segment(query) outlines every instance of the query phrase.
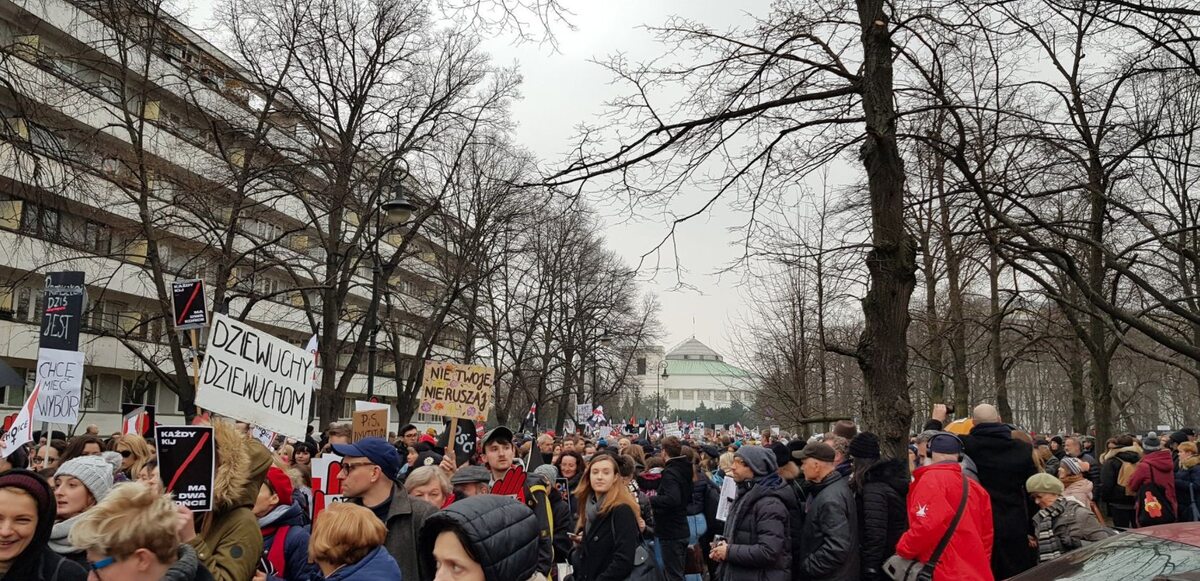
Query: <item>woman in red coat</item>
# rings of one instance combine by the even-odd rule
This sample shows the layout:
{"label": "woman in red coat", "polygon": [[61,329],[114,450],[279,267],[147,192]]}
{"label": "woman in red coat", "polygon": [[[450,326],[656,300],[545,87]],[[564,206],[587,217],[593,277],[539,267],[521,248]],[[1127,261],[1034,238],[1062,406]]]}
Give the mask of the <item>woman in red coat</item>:
{"label": "woman in red coat", "polygon": [[[1144,484],[1152,482],[1161,486],[1165,493],[1169,506],[1163,505],[1160,498],[1157,507],[1147,507],[1147,514],[1154,515],[1158,511],[1169,512],[1161,522],[1175,522],[1178,505],[1174,477],[1174,462],[1170,450],[1162,448],[1160,439],[1154,435],[1143,439],[1142,446],[1145,453],[1129,480],[1127,487],[1130,491],[1138,491]],[[1143,508],[1146,504],[1145,494],[1136,494],[1135,499],[1135,521],[1143,512]],[[1136,526],[1146,526],[1153,523],[1135,522]]]}

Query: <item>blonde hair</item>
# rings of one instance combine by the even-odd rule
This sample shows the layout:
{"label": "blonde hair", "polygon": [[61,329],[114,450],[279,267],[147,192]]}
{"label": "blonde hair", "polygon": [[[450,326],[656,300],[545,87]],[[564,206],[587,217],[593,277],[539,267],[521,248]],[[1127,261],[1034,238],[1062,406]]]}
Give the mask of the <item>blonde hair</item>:
{"label": "blonde hair", "polygon": [[135,477],[148,460],[155,454],[146,441],[141,435],[133,433],[127,433],[119,437],[114,448],[116,452],[123,446],[128,448],[132,455],[133,463],[130,467],[129,473]]}
{"label": "blonde hair", "polygon": [[358,562],[374,549],[382,545],[386,537],[387,531],[380,519],[369,509],[358,505],[347,503],[335,503],[326,507],[314,522],[309,545],[309,557],[311,561],[317,561],[339,566]]}
{"label": "blonde hair", "polygon": [[169,495],[158,495],[149,487],[133,483],[126,483],[116,487],[100,502],[82,514],[69,532],[69,541],[72,546],[85,551],[89,550],[121,560],[128,557],[138,550],[143,548],[152,552],[161,564],[172,562],[176,557],[179,544],[177,537],[178,522],[176,508]]}
{"label": "blonde hair", "polygon": [[404,486],[406,491],[411,493],[414,488],[424,486],[436,481],[444,495],[449,495],[453,490],[450,480],[444,471],[438,466],[421,466],[411,472],[405,480]]}
{"label": "blonde hair", "polygon": [[1186,451],[1194,455],[1200,453],[1200,447],[1194,442],[1186,441],[1179,444],[1178,449],[1181,452]]}
{"label": "blonde hair", "polygon": [[[612,487],[604,496],[604,500],[598,508],[598,514],[603,515],[607,514],[615,507],[622,504],[630,507],[634,514],[635,518],[641,519],[640,507],[637,500],[621,480],[620,458],[610,453],[597,453],[588,464],[575,493],[581,507],[586,506],[589,499],[593,494],[590,479],[590,473],[593,466],[601,462],[612,462],[615,479]],[[580,509],[578,517],[577,530],[581,531],[585,528],[587,511]]]}

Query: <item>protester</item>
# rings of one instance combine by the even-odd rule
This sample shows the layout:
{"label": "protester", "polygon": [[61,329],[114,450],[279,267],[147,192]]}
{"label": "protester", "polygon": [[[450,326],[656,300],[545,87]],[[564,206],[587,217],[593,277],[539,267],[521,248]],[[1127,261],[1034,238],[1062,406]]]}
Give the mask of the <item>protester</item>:
{"label": "protester", "polygon": [[538,520],[540,533],[538,541],[539,555],[537,572],[546,577],[550,575],[554,563],[553,542],[554,537],[552,507],[548,499],[547,488],[540,480],[513,463],[515,450],[512,430],[500,425],[484,435],[483,446],[485,463],[492,474],[491,494],[512,496],[530,508]]}
{"label": "protester", "polygon": [[737,482],[738,492],[724,525],[724,541],[714,543],[709,557],[720,564],[720,580],[727,581],[757,580],[770,581],[786,581],[792,578],[793,556],[791,552],[789,513],[786,498],[792,494],[778,474],[778,467],[773,451],[762,447],[746,445],[739,448],[735,455],[730,476]]}
{"label": "protester", "polygon": [[1111,519],[1114,527],[1127,528],[1134,526],[1134,509],[1135,503],[1134,494],[1126,487],[1142,456],[1141,448],[1137,446],[1132,435],[1126,434],[1114,438],[1111,444],[1111,448],[1102,455],[1101,482],[1099,496],[1105,502],[1108,515]]}
{"label": "protester", "polygon": [[444,510],[430,517],[421,529],[419,537],[419,548],[425,571],[439,571],[435,581],[525,581],[535,575],[538,559],[536,540],[539,534],[539,526],[536,518],[529,508],[509,497],[490,495],[477,495],[459,500]]}
{"label": "protester", "polygon": [[578,515],[574,494],[582,477],[585,463],[581,454],[571,449],[565,449],[567,444],[571,444],[572,440],[567,440],[564,444],[564,450],[559,456],[555,465],[558,469],[561,477],[566,480],[566,499],[570,508],[570,522],[574,522]]}
{"label": "protester", "polygon": [[1102,526],[1090,510],[1079,503],[1063,497],[1064,487],[1059,480],[1048,474],[1041,473],[1030,477],[1027,481],[1025,487],[1039,509],[1033,518],[1034,532],[1031,542],[1037,548],[1040,562],[1052,560],[1071,550],[1082,547],[1085,542],[1093,542],[1111,536],[1112,532]]}
{"label": "protester", "polygon": [[1036,456],[1036,460],[1042,471],[1048,474],[1057,474],[1060,461],[1055,455],[1050,445],[1050,441],[1043,438],[1039,438],[1034,441],[1034,452]]}
{"label": "protester", "polygon": [[450,479],[444,471],[435,465],[418,467],[408,475],[404,483],[404,488],[410,497],[422,500],[439,509],[443,508],[453,502],[453,490]]}
{"label": "protester", "polygon": [[[36,447],[29,460],[29,466],[31,470],[36,471],[51,469],[57,469],[62,455],[66,448],[66,443],[62,440],[54,439],[49,442]],[[46,462],[47,456],[49,457],[49,463]]]}
{"label": "protester", "polygon": [[86,563],[87,559],[82,548],[74,546],[67,539],[72,528],[79,520],[83,514],[105,498],[113,486],[112,466],[101,458],[93,456],[82,456],[66,462],[57,469],[54,479],[54,495],[56,502],[57,520],[53,527],[49,541],[50,548],[55,552],[82,565]]}
{"label": "protester", "polygon": [[687,507],[692,495],[692,463],[684,456],[680,439],[675,436],[666,436],[660,443],[662,449],[661,457],[665,464],[656,494],[649,499],[654,512],[655,530],[661,550],[665,581],[682,581],[684,574],[684,559],[688,544],[689,532],[687,517]]}
{"label": "protester", "polygon": [[474,496],[489,494],[491,476],[489,471],[483,466],[468,465],[456,471],[449,481],[454,489],[454,497],[456,502],[462,499]]}
{"label": "protester", "polygon": [[319,571],[315,565],[308,562],[308,548],[310,535],[301,508],[293,502],[294,485],[291,476],[280,467],[273,465],[268,470],[252,510],[257,519],[263,539],[262,563],[267,566],[256,574],[256,579],[268,581],[315,581],[319,579]]}
{"label": "protester", "polygon": [[1196,496],[1200,488],[1200,455],[1197,454],[1198,448],[1195,442],[1186,441],[1179,444],[1178,449],[1179,468],[1175,474],[1175,487],[1179,504],[1177,514],[1179,522],[1200,522],[1200,496]]}
{"label": "protester", "polygon": [[130,581],[212,581],[213,577],[201,562],[194,548],[187,544],[181,544],[177,536],[178,512],[170,498],[143,486],[123,485],[115,487],[105,499],[83,515],[71,530],[69,538],[71,544],[86,552],[86,558],[93,568],[96,579]]}
{"label": "protester", "polygon": [[[26,446],[19,446],[6,456],[0,459],[0,472],[6,472],[15,469],[26,469],[29,465],[29,460]],[[1,451],[5,448],[0,448]]]}
{"label": "protester", "polygon": [[411,447],[415,447],[420,436],[419,430],[412,424],[408,424],[400,429],[400,440],[406,448]]}
{"label": "protester", "polygon": [[[333,503],[324,509],[314,524],[309,544],[309,559],[318,566],[324,581],[401,581],[404,577],[396,561],[383,546],[389,532],[372,511],[362,506],[349,503]],[[381,438],[373,438],[381,443],[394,451],[393,447]],[[334,444],[335,449],[349,444]],[[425,577],[412,577],[409,579],[422,579]]]}
{"label": "protester", "polygon": [[120,454],[122,459],[120,469],[126,480],[136,480],[143,465],[152,458],[154,452],[141,435],[131,433],[122,435],[117,441],[114,451]]}
{"label": "protester", "polygon": [[580,511],[572,540],[579,545],[574,558],[574,577],[576,581],[615,581],[627,579],[633,570],[634,556],[640,537],[638,522],[641,510],[635,498],[621,482],[619,461],[615,455],[607,452],[595,455],[587,466],[585,475],[576,493]]}
{"label": "protester", "polygon": [[149,459],[142,467],[138,474],[137,482],[149,487],[157,494],[161,494],[164,492],[157,461],[156,459]]}
{"label": "protester", "polygon": [[1135,525],[1140,526],[1176,522],[1178,502],[1175,486],[1174,466],[1170,450],[1163,448],[1159,439],[1154,436],[1148,436],[1142,440],[1144,455],[1131,476],[1127,486],[1128,490],[1135,492]]}
{"label": "protester", "polygon": [[[1060,460],[1059,470],[1057,475],[1058,479],[1064,486],[1063,496],[1078,503],[1090,510],[1093,505],[1093,483],[1084,476],[1090,468],[1089,464],[1069,455]],[[1071,440],[1067,439],[1069,449]]]}
{"label": "protester", "polygon": [[105,449],[103,441],[98,436],[90,435],[81,435],[73,438],[68,444],[66,448],[60,457],[60,464],[80,456],[99,456]]}
{"label": "protester", "polygon": [[290,459],[291,466],[302,465],[311,465],[311,458],[317,454],[316,448],[307,442],[297,442],[294,447],[292,456]]}
{"label": "protester", "polygon": [[[929,439],[926,456],[929,463],[914,472],[907,501],[908,530],[902,534],[896,546],[896,554],[904,559],[928,564],[944,536],[949,539],[933,573],[933,580],[993,581],[992,565],[993,529],[992,502],[983,486],[965,475],[959,460],[963,449],[959,438],[948,432]],[[963,500],[964,481],[968,492],[962,515],[953,531],[948,531]]]}
{"label": "protester", "polygon": [[[849,439],[831,432],[824,435],[822,441],[830,446],[835,450],[836,458],[836,466],[839,473],[844,477],[849,478],[852,469],[848,451],[849,445]],[[849,434],[849,429],[844,426],[842,431]]]}
{"label": "protester", "polygon": [[847,480],[837,468],[837,454],[831,446],[822,442],[811,442],[799,452],[802,472],[809,483],[807,508],[801,541],[802,549],[794,566],[798,568],[799,578],[838,580],[856,579],[860,571],[859,552],[860,533],[856,504]]}
{"label": "protester", "polygon": [[34,580],[83,581],[88,577],[87,571],[78,563],[65,559],[49,548],[49,542],[56,515],[56,504],[48,483],[36,473],[22,469],[0,472],[0,581],[30,581]]}
{"label": "protester", "polygon": [[1084,476],[1094,485],[1100,484],[1100,465],[1097,461],[1094,455],[1084,449],[1084,442],[1082,437],[1074,436],[1070,436],[1064,439],[1064,447],[1067,457],[1075,458],[1081,462],[1087,464],[1088,468],[1084,472]]}
{"label": "protester", "polygon": [[379,437],[367,437],[354,444],[336,444],[332,450],[343,457],[342,470],[338,477],[341,482],[343,496],[371,510],[386,527],[386,548],[400,568],[406,579],[423,579],[426,575],[421,571],[416,546],[416,533],[426,518],[438,510],[429,503],[412,499],[402,487],[391,479],[399,471],[401,460],[396,448]]}
{"label": "protester", "polygon": [[894,459],[882,460],[878,437],[870,432],[860,432],[850,443],[849,450],[853,465],[853,470],[849,485],[855,497],[861,535],[860,554],[862,572],[860,578],[866,581],[881,581],[887,578],[883,570],[883,564],[895,551],[896,544],[907,527],[906,503],[910,474],[902,460]]}

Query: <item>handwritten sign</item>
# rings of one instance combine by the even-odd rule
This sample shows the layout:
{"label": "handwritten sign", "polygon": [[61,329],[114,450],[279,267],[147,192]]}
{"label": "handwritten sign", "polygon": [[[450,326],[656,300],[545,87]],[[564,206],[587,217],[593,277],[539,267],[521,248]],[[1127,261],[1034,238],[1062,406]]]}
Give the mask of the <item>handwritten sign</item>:
{"label": "handwritten sign", "polygon": [[490,407],[495,376],[494,368],[448,362],[426,361],[419,405],[420,412],[437,416],[465,418],[478,422],[486,421]]}
{"label": "handwritten sign", "polygon": [[387,434],[387,424],[388,414],[387,410],[382,410],[377,409],[373,410],[353,411],[352,424],[353,440],[357,442],[362,439],[368,437],[375,437],[386,438]]}
{"label": "handwritten sign", "polygon": [[77,351],[67,351],[56,349],[43,348],[39,350],[35,384],[41,387],[35,409],[35,420],[56,423],[76,424],[82,396],[82,388],[84,365],[84,353]]}
{"label": "handwritten sign", "polygon": [[199,407],[289,436],[300,438],[305,437],[312,394],[311,378],[315,365],[313,357],[303,349],[265,333],[247,324],[216,312],[214,318],[202,367],[195,404]]}
{"label": "handwritten sign", "polygon": [[575,415],[577,423],[586,423],[591,418],[593,409],[592,405],[588,402],[583,404],[579,404],[575,406]]}
{"label": "handwritten sign", "polygon": [[374,402],[359,400],[355,400],[354,404],[355,406],[355,411],[380,410],[385,410],[388,412],[387,417],[387,422],[390,426],[391,420],[391,413],[392,405],[385,403]]}
{"label": "handwritten sign", "polygon": [[80,325],[85,302],[84,273],[73,271],[49,272],[45,280],[44,295],[44,310],[42,314],[39,342],[39,347],[67,351],[77,351],[79,347]]}
{"label": "handwritten sign", "polygon": [[197,512],[212,511],[215,465],[215,447],[212,426],[157,426],[154,431],[159,470],[165,490],[173,495],[175,501]]}
{"label": "handwritten sign", "polygon": [[207,326],[208,322],[203,280],[199,279],[172,281],[174,323],[177,330],[199,329]]}
{"label": "handwritten sign", "polygon": [[0,453],[0,458],[6,457],[19,447],[33,440],[34,424],[33,415],[34,407],[38,397],[39,387],[35,386],[27,400],[16,417],[0,436],[0,440],[6,445]]}

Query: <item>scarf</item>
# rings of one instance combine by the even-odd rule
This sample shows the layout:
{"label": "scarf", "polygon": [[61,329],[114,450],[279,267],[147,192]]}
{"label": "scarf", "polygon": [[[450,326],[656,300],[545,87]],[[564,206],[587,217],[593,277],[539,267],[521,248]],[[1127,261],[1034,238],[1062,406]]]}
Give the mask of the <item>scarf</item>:
{"label": "scarf", "polygon": [[291,507],[290,505],[281,505],[283,504],[277,506],[265,515],[262,517],[257,519],[258,525],[260,529],[274,525]]}
{"label": "scarf", "polygon": [[1040,509],[1034,518],[1035,524],[1035,534],[1038,546],[1039,562],[1044,562],[1055,559],[1064,553],[1061,542],[1054,533],[1054,521],[1064,512],[1063,499],[1059,498],[1051,506]]}
{"label": "scarf", "polygon": [[196,578],[200,563],[198,556],[194,548],[187,544],[181,544],[178,550],[177,559],[164,574],[161,581],[192,581]]}
{"label": "scarf", "polygon": [[83,513],[81,513],[66,520],[54,524],[51,530],[51,534],[47,544],[56,553],[64,556],[79,552],[79,550],[70,544],[68,540],[68,536],[71,529]]}
{"label": "scarf", "polygon": [[585,532],[590,532],[591,527],[599,518],[599,507],[602,506],[605,495],[601,495],[591,494],[587,500],[585,510]]}

